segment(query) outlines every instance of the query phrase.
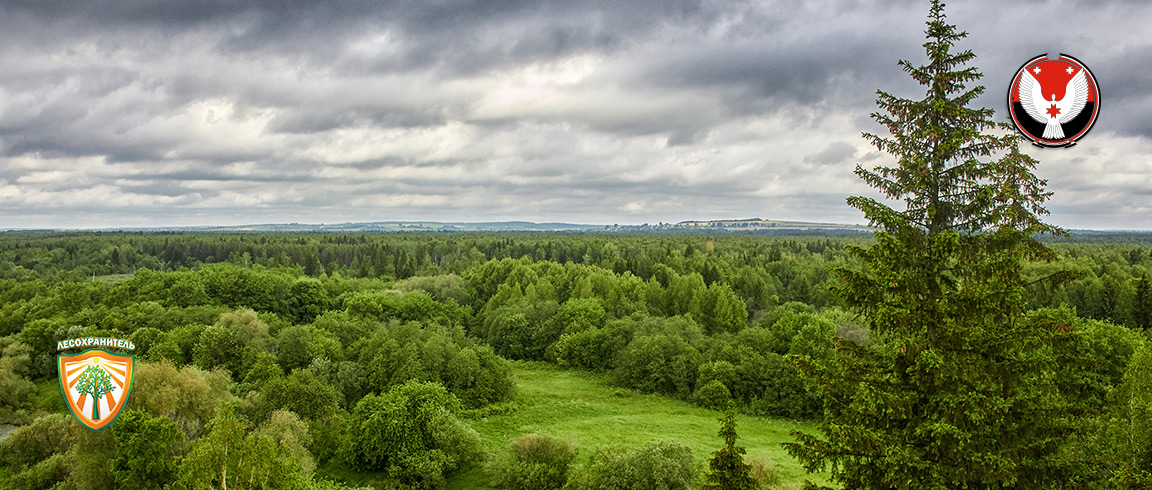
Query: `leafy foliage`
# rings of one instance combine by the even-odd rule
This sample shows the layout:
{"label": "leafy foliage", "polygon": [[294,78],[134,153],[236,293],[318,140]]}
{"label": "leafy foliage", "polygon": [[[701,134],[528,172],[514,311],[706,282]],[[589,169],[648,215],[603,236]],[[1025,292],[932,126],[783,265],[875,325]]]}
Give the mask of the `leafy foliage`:
{"label": "leafy foliage", "polygon": [[174,422],[187,440],[193,440],[199,437],[207,424],[215,416],[217,407],[236,399],[228,390],[229,375],[222,371],[204,371],[194,366],[185,366],[178,368],[167,362],[153,363],[136,363],[132,396],[128,398],[124,410],[130,411],[140,409],[155,417],[164,417]]}
{"label": "leafy foliage", "polygon": [[45,460],[53,455],[65,452],[71,445],[72,440],[70,429],[73,422],[67,414],[49,414],[38,418],[30,425],[24,426],[14,431],[0,443],[0,463],[7,467],[18,471],[27,469],[41,461]]}
{"label": "leafy foliage", "polygon": [[361,470],[386,471],[389,476],[406,485],[421,488],[438,488],[444,485],[446,474],[462,466],[476,461],[480,458],[479,436],[470,428],[455,417],[454,412],[460,409],[460,402],[440,384],[409,381],[381,395],[368,395],[357,403],[348,427],[346,460],[351,467]]}
{"label": "leafy foliage", "polygon": [[183,443],[183,437],[173,422],[166,418],[154,417],[141,410],[132,410],[123,413],[111,430],[116,440],[115,457],[112,461],[112,473],[117,486],[121,488],[148,489],[159,489],[175,481],[177,465],[178,444]]}
{"label": "leafy foliage", "polygon": [[30,416],[36,405],[36,386],[26,378],[31,360],[31,350],[28,346],[16,341],[11,337],[0,339],[0,423],[25,423],[30,422]]}
{"label": "leafy foliage", "polygon": [[210,423],[206,434],[195,442],[180,466],[179,476],[173,487],[189,489],[212,487],[250,489],[281,488],[306,488],[308,481],[299,462],[295,458],[290,447],[279,443],[271,436],[265,433],[249,433],[244,420],[237,417],[232,407],[222,406]]}
{"label": "leafy foliage", "polygon": [[1113,395],[1113,407],[1107,425],[1107,435],[1096,449],[1104,456],[1096,461],[1104,463],[1093,469],[1110,471],[1111,475],[1104,475],[1116,488],[1137,490],[1152,487],[1152,349],[1147,344],[1133,355],[1122,382]]}
{"label": "leafy foliage", "polygon": [[393,324],[379,326],[370,337],[358,341],[350,350],[364,369],[368,386],[375,391],[384,392],[412,380],[439,382],[469,409],[509,399],[513,391],[507,361],[495,355],[490,347],[478,344],[465,336],[462,329],[434,326],[423,327],[413,323]]}
{"label": "leafy foliage", "polygon": [[[54,381],[56,341],[95,335],[129,338],[137,345],[137,379],[125,413],[143,410],[151,424],[173,424],[184,442],[167,448],[180,469],[211,454],[201,446],[220,406],[230,406],[243,436],[238,445],[280,455],[280,465],[303,476],[283,480],[288,485],[335,487],[308,475],[317,464],[325,477],[359,479],[340,456],[348,447],[355,406],[365,395],[380,396],[411,381],[439,383],[459,400],[463,413],[482,425],[486,416],[511,417],[534,406],[516,399],[510,365],[500,355],[550,361],[563,367],[599,371],[615,384],[720,409],[733,400],[742,413],[798,418],[818,417],[825,400],[796,365],[821,365],[842,354],[833,343],[849,339],[873,361],[900,352],[891,334],[876,333],[874,313],[857,306],[848,314],[837,307],[851,302],[831,295],[829,266],[863,265],[847,252],[862,239],[739,235],[501,234],[254,234],[18,233],[0,235],[0,420],[28,425],[9,437],[39,447],[5,446],[0,462],[10,487],[117,487],[112,461],[136,447],[110,430],[95,435],[63,425],[53,432],[47,412],[64,410]],[[1111,478],[1137,481],[1139,467],[1123,466],[1117,448],[1130,429],[1121,429],[1121,387],[1138,344],[1152,262],[1146,236],[1071,236],[1052,246],[1064,258],[1024,263],[1019,272],[1030,287],[1012,290],[1029,308],[1052,307],[1029,314],[1028,322],[1053,332],[1051,342],[1024,343],[1046,365],[1065,404],[1059,415],[1078,429],[1062,442],[1061,465],[1077,468],[1076,488],[1101,488]],[[1083,277],[1058,290],[1042,279],[1065,269],[1081,269]],[[268,468],[245,468],[251,458],[229,469],[259,476]],[[618,389],[623,404],[638,399]],[[962,235],[959,250],[974,250]],[[19,435],[34,425],[39,436]]]}
{"label": "leafy foliage", "polygon": [[569,490],[680,490],[686,488],[691,488],[696,472],[691,449],[681,444],[673,442],[658,442],[636,450],[618,447],[601,448],[593,454],[588,465],[576,472],[565,488]]}

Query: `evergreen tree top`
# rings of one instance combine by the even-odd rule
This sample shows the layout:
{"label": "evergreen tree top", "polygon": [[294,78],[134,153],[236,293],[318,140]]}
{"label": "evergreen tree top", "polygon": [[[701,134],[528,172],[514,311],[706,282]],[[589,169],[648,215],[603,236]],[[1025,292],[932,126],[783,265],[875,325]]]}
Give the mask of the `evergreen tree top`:
{"label": "evergreen tree top", "polygon": [[895,157],[895,163],[867,170],[858,166],[855,173],[890,199],[905,202],[901,211],[870,197],[848,198],[880,230],[872,246],[847,248],[860,261],[832,270],[839,280],[832,288],[850,308],[865,313],[874,342],[862,344],[837,338],[835,356],[825,360],[792,357],[823,399],[824,413],[819,436],[795,431],[797,442],[784,445],[810,472],[831,468],[832,480],[852,489],[1057,488],[1060,443],[1071,429],[1060,415],[1066,406],[1053,379],[1052,329],[1027,314],[1022,271],[1026,256],[1051,256],[1031,235],[1058,230],[1042,222],[1045,182],[1031,173],[1037,162],[1019,151],[1020,141],[1007,123],[995,123],[991,109],[970,107],[984,88],[974,84],[982,75],[966,64],[975,58],[971,51],[954,52],[955,43],[966,35],[945,20],[942,2],[933,0],[927,24],[926,63],[918,66],[903,60],[898,64],[925,88],[924,98],[911,100],[878,91],[876,121],[888,129],[889,135],[863,134],[876,148]]}
{"label": "evergreen tree top", "polygon": [[963,67],[976,57],[969,49],[954,53],[955,42],[967,36],[946,21],[943,2],[935,0],[932,4],[926,31],[926,63],[918,66],[900,59],[899,66],[926,89],[924,98],[916,100],[901,98],[881,90],[876,91],[879,110],[870,116],[887,129],[889,137],[864,132],[864,137],[880,151],[892,154],[896,159],[895,165],[868,169],[858,166],[855,172],[870,185],[881,191],[886,198],[904,201],[904,210],[898,211],[872,198],[857,196],[848,199],[849,204],[862,210],[871,223],[889,231],[909,227],[918,228],[930,235],[948,231],[964,234],[981,232],[1002,227],[1016,228],[1029,233],[1060,231],[1042,222],[1040,217],[1048,213],[1041,204],[1052,194],[1043,190],[1045,182],[1031,173],[1038,162],[1019,151],[1020,140],[1007,122],[995,122],[992,109],[969,107],[985,90],[982,85],[968,86],[983,77],[975,67]]}
{"label": "evergreen tree top", "polygon": [[721,423],[721,428],[717,434],[725,440],[725,446],[713,453],[713,457],[709,463],[710,470],[702,488],[709,490],[753,490],[758,488],[758,483],[751,477],[751,466],[744,462],[745,448],[735,445],[737,437],[735,416],[736,411],[734,402],[730,401],[724,417],[718,419]]}

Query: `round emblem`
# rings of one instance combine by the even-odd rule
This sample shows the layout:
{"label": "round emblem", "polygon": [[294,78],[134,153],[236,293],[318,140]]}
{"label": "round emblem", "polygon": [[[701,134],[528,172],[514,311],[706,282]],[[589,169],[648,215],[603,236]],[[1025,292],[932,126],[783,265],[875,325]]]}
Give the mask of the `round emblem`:
{"label": "round emblem", "polygon": [[1061,54],[1058,60],[1050,60],[1047,55],[1038,56],[1025,63],[1017,72],[1010,86],[1008,96],[1009,110],[1014,123],[1021,133],[1039,147],[1067,147],[1073,145],[1090,130],[1096,119],[1099,109],[1099,90],[1095,79],[1086,66],[1072,56]]}

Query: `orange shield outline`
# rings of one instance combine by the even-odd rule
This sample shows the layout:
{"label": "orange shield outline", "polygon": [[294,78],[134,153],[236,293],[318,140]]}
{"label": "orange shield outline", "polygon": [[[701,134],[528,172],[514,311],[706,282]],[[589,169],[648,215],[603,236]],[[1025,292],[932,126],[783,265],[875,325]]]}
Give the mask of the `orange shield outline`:
{"label": "orange shield outline", "polygon": [[81,424],[94,431],[99,431],[107,427],[117,418],[131,393],[134,370],[135,355],[116,354],[97,348],[70,355],[57,355],[57,361],[61,391],[73,415]]}

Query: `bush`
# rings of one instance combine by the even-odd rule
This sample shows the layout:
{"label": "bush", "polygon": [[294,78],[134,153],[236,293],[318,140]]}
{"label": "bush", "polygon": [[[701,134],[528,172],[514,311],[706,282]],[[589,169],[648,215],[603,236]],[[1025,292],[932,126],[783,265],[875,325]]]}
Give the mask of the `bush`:
{"label": "bush", "polygon": [[560,489],[567,483],[569,467],[577,452],[575,445],[546,435],[538,434],[530,434],[522,437],[516,441],[487,466],[495,485],[515,490],[535,490]]}
{"label": "bush", "polygon": [[562,333],[569,334],[585,331],[590,329],[603,327],[607,319],[607,314],[601,301],[596,298],[572,298],[565,302],[552,319]]}
{"label": "bush", "polygon": [[779,488],[783,482],[783,478],[779,470],[767,458],[760,456],[747,461],[750,467],[750,473],[753,479],[759,483],[761,488],[770,489]]}
{"label": "bush", "polygon": [[614,447],[602,448],[592,455],[589,464],[574,474],[566,489],[572,490],[680,490],[691,488],[697,470],[690,447],[674,442],[660,442],[636,450]]}
{"label": "bush", "polygon": [[302,418],[311,420],[325,417],[335,413],[342,398],[336,388],[320,379],[308,369],[299,369],[284,377],[276,377],[269,380],[261,391],[263,398],[255,413],[255,420],[264,420],[274,411],[281,408],[289,410]]}
{"label": "bush", "polygon": [[149,489],[158,489],[174,480],[177,468],[176,449],[183,441],[183,437],[173,422],[165,417],[154,417],[142,410],[131,410],[122,414],[117,423],[111,427],[115,442],[115,458],[111,463],[113,477],[120,488]]}
{"label": "bush", "polygon": [[336,414],[319,419],[308,421],[308,434],[312,441],[306,447],[318,463],[324,463],[339,456],[345,445],[344,435],[348,421],[347,412],[342,411]]}
{"label": "bush", "polygon": [[695,403],[706,408],[717,410],[724,408],[732,399],[729,389],[720,380],[712,380],[698,388],[693,397]]}
{"label": "bush", "polygon": [[[24,376],[28,373],[31,362],[31,349],[25,344],[14,341],[14,337],[8,337],[0,340],[0,423],[28,423],[31,419],[31,413],[34,409],[36,404],[36,386]],[[12,343],[5,345],[8,340]]]}
{"label": "bush", "polygon": [[484,331],[488,342],[498,354],[508,358],[517,359],[544,360],[546,349],[560,337],[564,326],[551,320],[560,308],[555,301],[547,300],[533,303],[527,299],[521,299],[495,309],[487,314],[484,319]]}
{"label": "bush", "polygon": [[624,386],[645,392],[671,395],[686,398],[692,394],[701,358],[699,351],[682,338],[661,334],[636,337],[617,357],[615,374],[617,382]]}
{"label": "bush", "polygon": [[767,356],[751,358],[740,365],[742,375],[750,379],[754,379],[761,388],[757,389],[749,404],[750,412],[761,415],[772,415],[793,418],[808,418],[818,416],[822,407],[820,399],[807,390],[805,377],[796,367],[788,363],[783,357],[770,352]]}
{"label": "bush", "polygon": [[407,292],[421,290],[429,294],[438,301],[445,302],[451,299],[462,305],[468,304],[471,300],[467,290],[467,283],[460,276],[453,274],[436,276],[423,276],[413,277],[396,283],[393,287],[394,289]]}
{"label": "bush", "polygon": [[142,409],[156,417],[166,417],[174,422],[187,440],[194,440],[199,436],[206,423],[213,418],[217,406],[235,399],[229,391],[229,375],[223,371],[205,371],[193,366],[177,368],[167,361],[159,363],[149,363],[143,362],[136,364],[136,372],[131,395],[126,403],[124,410]]}
{"label": "bush", "polygon": [[55,488],[58,482],[63,482],[68,476],[67,459],[64,454],[53,454],[53,455],[18,473],[13,474],[10,482],[14,490]]}
{"label": "bush", "polygon": [[574,367],[595,370],[606,370],[612,368],[617,353],[626,347],[632,338],[632,333],[630,329],[619,323],[614,322],[603,328],[593,328],[573,333],[562,335],[552,347],[552,353],[559,365],[565,367]]}
{"label": "bush", "polygon": [[65,452],[72,445],[71,428],[72,421],[70,415],[60,414],[48,414],[38,418],[30,425],[24,426],[10,433],[8,437],[0,442],[0,464],[16,470],[34,465],[38,462],[46,459],[52,455]]}
{"label": "bush", "polygon": [[345,461],[354,469],[360,471],[386,471],[388,475],[402,484],[418,488],[441,488],[445,482],[445,474],[480,459],[480,439],[477,433],[456,418],[454,412],[460,409],[460,401],[438,383],[410,381],[381,395],[367,395],[357,404],[347,428]]}

